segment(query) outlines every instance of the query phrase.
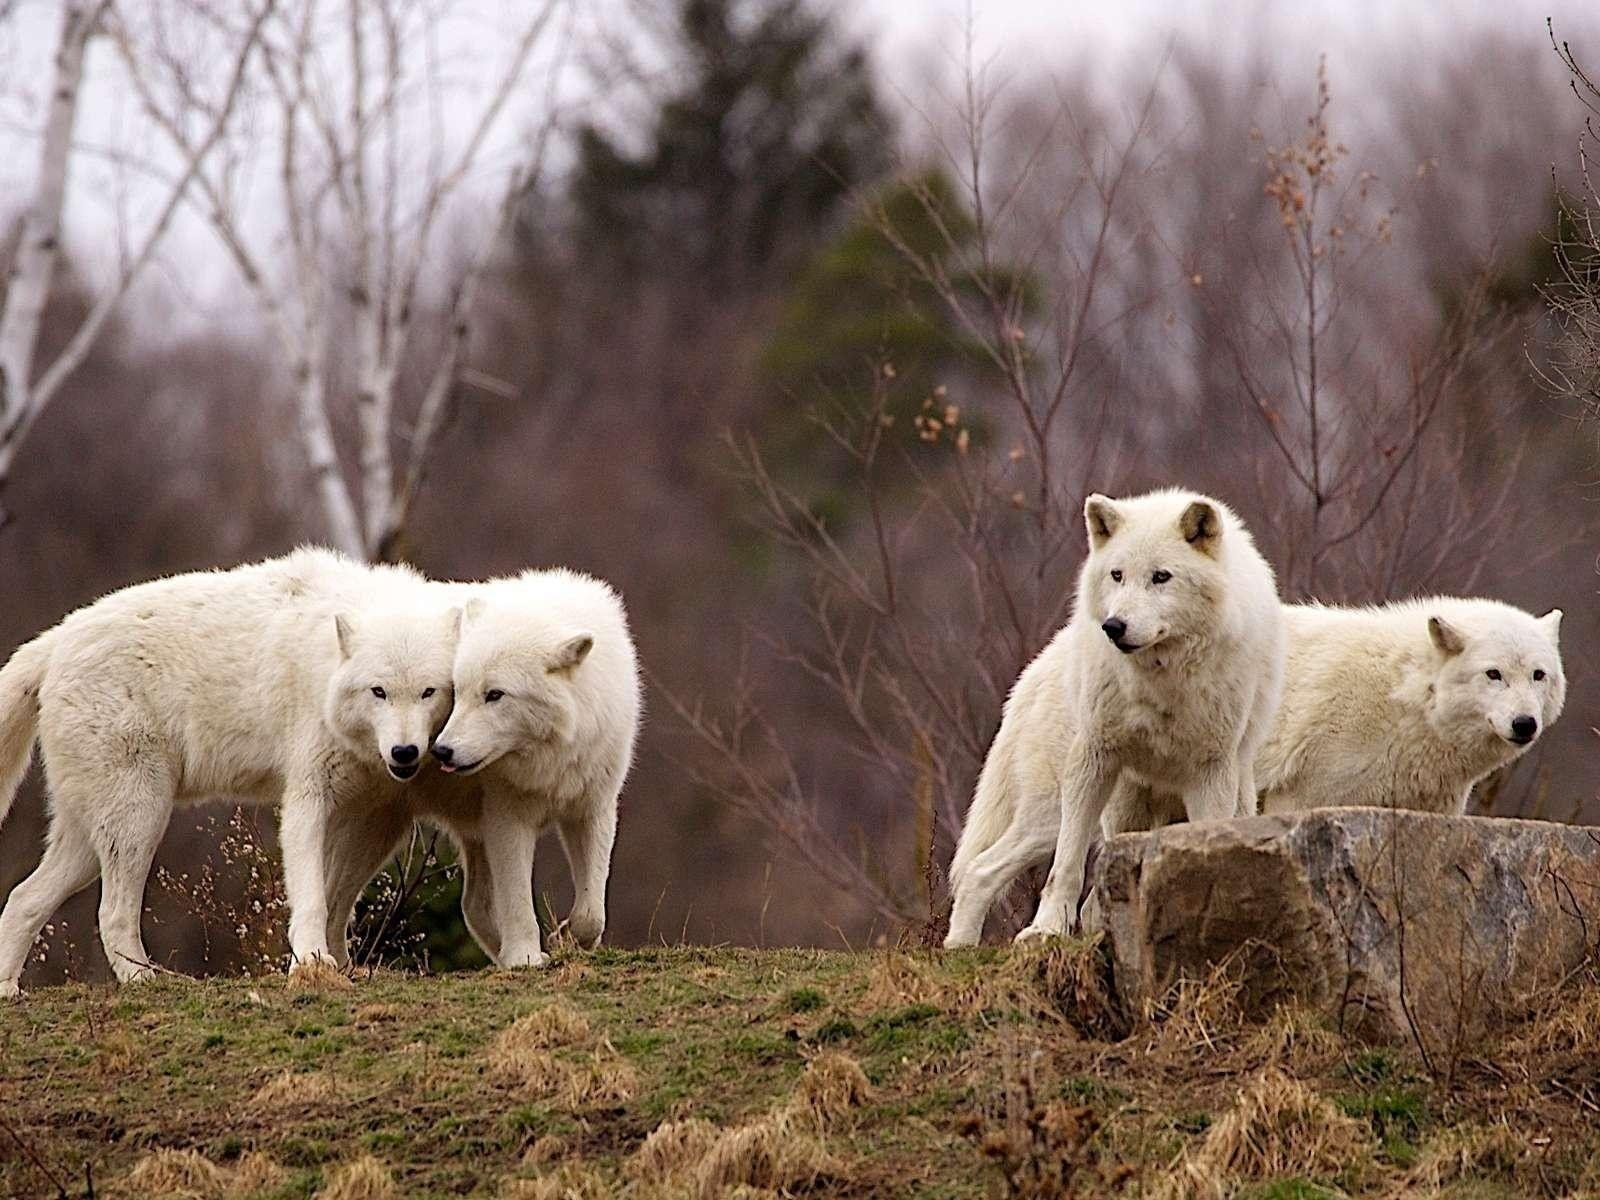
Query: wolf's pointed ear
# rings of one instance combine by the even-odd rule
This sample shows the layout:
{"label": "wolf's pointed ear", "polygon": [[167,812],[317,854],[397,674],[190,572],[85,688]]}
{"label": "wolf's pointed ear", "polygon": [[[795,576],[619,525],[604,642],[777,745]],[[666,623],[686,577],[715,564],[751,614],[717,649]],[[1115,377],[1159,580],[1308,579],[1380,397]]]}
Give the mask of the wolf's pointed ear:
{"label": "wolf's pointed ear", "polygon": [[593,636],[587,633],[581,633],[568,639],[560,645],[551,657],[547,670],[551,673],[570,671],[582,663],[592,649],[594,642]]}
{"label": "wolf's pointed ear", "polygon": [[354,619],[351,615],[344,613],[335,614],[334,621],[337,641],[342,661],[350,658],[353,651],[356,628]]}
{"label": "wolf's pointed ear", "polygon": [[459,638],[463,620],[463,609],[459,607],[453,607],[444,614],[444,624],[446,631],[447,640],[454,642]]}
{"label": "wolf's pointed ear", "polygon": [[461,626],[477,621],[484,611],[485,601],[481,596],[472,596],[466,600],[460,611],[462,615]]}
{"label": "wolf's pointed ear", "polygon": [[1188,505],[1180,518],[1179,529],[1186,542],[1203,553],[1214,554],[1222,536],[1222,523],[1220,513],[1214,505],[1202,500],[1196,500]]}
{"label": "wolf's pointed ear", "polygon": [[1122,523],[1122,516],[1111,499],[1097,492],[1085,499],[1084,516],[1091,548],[1098,549],[1110,540]]}
{"label": "wolf's pointed ear", "polygon": [[1553,644],[1559,645],[1560,628],[1563,615],[1562,610],[1556,608],[1539,618],[1539,622],[1545,629]]}
{"label": "wolf's pointed ear", "polygon": [[1465,641],[1461,632],[1438,616],[1429,617],[1428,628],[1430,639],[1435,647],[1447,657],[1452,657],[1461,653],[1465,648]]}

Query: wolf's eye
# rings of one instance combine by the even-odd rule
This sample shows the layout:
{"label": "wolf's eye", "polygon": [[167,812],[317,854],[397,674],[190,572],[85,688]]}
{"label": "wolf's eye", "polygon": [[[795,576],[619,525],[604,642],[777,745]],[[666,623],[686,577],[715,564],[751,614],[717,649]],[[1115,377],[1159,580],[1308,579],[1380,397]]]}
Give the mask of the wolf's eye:
{"label": "wolf's eye", "polygon": [[1491,668],[1486,671],[1486,675],[1490,680],[1499,681],[1503,678],[1501,671],[1497,669]]}
{"label": "wolf's eye", "polygon": [[1152,584],[1159,585],[1169,581],[1172,577],[1171,573],[1165,570],[1157,570],[1152,573],[1151,578]]}
{"label": "wolf's eye", "polygon": [[504,697],[504,691],[497,689],[491,689],[485,693],[484,697],[485,703],[495,703]]}
{"label": "wolf's eye", "polygon": [[1543,681],[1546,677],[1546,672],[1541,669],[1535,669],[1532,674],[1533,681]]}
{"label": "wolf's eye", "polygon": [[428,687],[423,690],[420,698],[425,700],[432,697],[435,693],[436,688]]}
{"label": "wolf's eye", "polygon": [[1110,576],[1113,581],[1119,583],[1123,581],[1123,572],[1119,569],[1115,569],[1110,572]]}
{"label": "wolf's eye", "polygon": [[386,699],[386,692],[384,688],[380,686],[373,686],[370,690],[375,697],[381,700]]}

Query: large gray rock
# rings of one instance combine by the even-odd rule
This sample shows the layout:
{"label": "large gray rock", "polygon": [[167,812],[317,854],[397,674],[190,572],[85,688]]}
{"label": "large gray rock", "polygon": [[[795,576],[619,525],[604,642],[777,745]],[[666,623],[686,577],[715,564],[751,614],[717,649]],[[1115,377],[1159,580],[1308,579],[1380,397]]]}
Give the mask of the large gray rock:
{"label": "large gray rock", "polygon": [[1384,1041],[1420,1036],[1430,1052],[1447,1051],[1566,977],[1593,952],[1600,934],[1600,832],[1585,828],[1530,821],[1455,817],[1367,808],[1343,808],[1188,825],[1118,836],[1100,848],[1086,918],[1103,927],[1112,950],[1117,991],[1132,1010],[1163,996],[1180,975],[1204,976],[1226,961],[1239,972],[1245,1007],[1259,1014],[1290,996],[1323,1009],[1349,1032]]}

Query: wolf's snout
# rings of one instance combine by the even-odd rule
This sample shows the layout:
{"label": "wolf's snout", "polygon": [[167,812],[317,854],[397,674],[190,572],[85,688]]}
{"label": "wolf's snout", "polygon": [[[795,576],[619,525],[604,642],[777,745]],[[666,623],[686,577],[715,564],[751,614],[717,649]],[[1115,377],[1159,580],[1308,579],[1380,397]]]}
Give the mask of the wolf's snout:
{"label": "wolf's snout", "polygon": [[390,748],[390,755],[391,761],[398,765],[407,765],[415,763],[419,757],[418,747],[413,744],[410,745],[395,745]]}
{"label": "wolf's snout", "polygon": [[1115,643],[1121,643],[1127,631],[1127,626],[1126,622],[1116,617],[1110,617],[1102,623],[1101,628],[1108,638]]}
{"label": "wolf's snout", "polygon": [[453,748],[447,745],[441,743],[433,745],[432,750],[433,755],[441,762],[445,764],[450,764],[453,759]]}
{"label": "wolf's snout", "polygon": [[1520,715],[1513,718],[1511,722],[1511,740],[1518,744],[1528,744],[1534,739],[1538,730],[1538,719],[1531,715]]}

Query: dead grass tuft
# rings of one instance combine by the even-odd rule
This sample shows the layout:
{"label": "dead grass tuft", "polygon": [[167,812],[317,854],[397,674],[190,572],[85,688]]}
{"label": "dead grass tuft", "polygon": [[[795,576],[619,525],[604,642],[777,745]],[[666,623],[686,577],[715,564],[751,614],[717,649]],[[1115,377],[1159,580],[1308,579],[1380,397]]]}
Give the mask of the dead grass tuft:
{"label": "dead grass tuft", "polygon": [[843,1166],[790,1112],[782,1111],[723,1132],[689,1172],[689,1180],[703,1200],[720,1197],[726,1190],[740,1185],[786,1192],[813,1187],[822,1182],[842,1182],[848,1177]]}
{"label": "dead grass tuft", "polygon": [[498,1052],[512,1056],[529,1051],[544,1050],[583,1043],[590,1037],[590,1026],[585,1016],[565,1004],[558,1003],[521,1016],[498,1035],[490,1056]]}
{"label": "dead grass tuft", "polygon": [[131,1197],[160,1197],[178,1200],[221,1200],[229,1194],[229,1180],[227,1171],[194,1150],[158,1149],[140,1159],[124,1179],[117,1193]]}
{"label": "dead grass tuft", "polygon": [[400,1195],[389,1168],[372,1155],[364,1155],[336,1169],[324,1185],[315,1195],[315,1200],[397,1200]]}
{"label": "dead grass tuft", "polygon": [[1346,1044],[1339,1034],[1328,1028],[1321,1016],[1313,1010],[1299,1005],[1282,1005],[1263,1022],[1249,1031],[1240,1049],[1256,1067],[1277,1067],[1301,1076],[1313,1074],[1337,1061],[1345,1052]]}
{"label": "dead grass tuft", "polygon": [[1600,1041],[1600,984],[1586,980],[1582,985],[1552,996],[1543,1009],[1516,1034],[1510,1042],[1516,1051],[1540,1054],[1559,1053],[1586,1053],[1594,1051]]}
{"label": "dead grass tuft", "polygon": [[271,1158],[262,1152],[250,1151],[242,1155],[232,1171],[232,1194],[246,1196],[278,1187],[284,1182],[287,1173]]}
{"label": "dead grass tuft", "polygon": [[300,1073],[286,1071],[258,1089],[249,1100],[250,1108],[273,1112],[328,1106],[340,1098],[341,1090],[333,1076],[322,1072]]}
{"label": "dead grass tuft", "polygon": [[664,1122],[648,1135],[627,1162],[625,1170],[630,1177],[646,1181],[660,1182],[686,1175],[693,1166],[705,1156],[721,1135],[717,1126],[701,1118],[689,1118],[684,1120]]}
{"label": "dead grass tuft", "polygon": [[231,1169],[213,1162],[194,1150],[159,1149],[143,1157],[111,1193],[117,1196],[148,1198],[160,1197],[166,1200],[227,1200],[254,1195],[282,1183],[286,1174],[271,1158],[258,1152],[246,1152]]}
{"label": "dead grass tuft", "polygon": [[927,963],[901,950],[893,949],[874,957],[863,999],[865,1006],[872,1011],[896,1010],[915,1005],[933,1004],[947,1008],[951,999],[947,988],[938,981]]}
{"label": "dead grass tuft", "polygon": [[1444,1130],[1426,1146],[1416,1165],[1408,1174],[1398,1194],[1411,1195],[1437,1192],[1456,1182],[1483,1175],[1512,1176],[1533,1154],[1525,1138],[1515,1133],[1506,1125],[1489,1126],[1465,1126]]}
{"label": "dead grass tuft", "polygon": [[309,992],[353,990],[355,984],[337,965],[323,959],[311,959],[304,962],[296,962],[289,971],[286,987],[289,992]]}
{"label": "dead grass tuft", "polygon": [[397,1005],[386,1003],[371,1003],[358,1006],[353,1017],[357,1026],[372,1025],[393,1022],[400,1018],[403,1010]]}
{"label": "dead grass tuft", "polygon": [[559,1135],[547,1134],[538,1138],[524,1153],[521,1163],[526,1167],[534,1167],[554,1162],[564,1157],[569,1149],[565,1139]]}
{"label": "dead grass tuft", "polygon": [[1157,1194],[1173,1197],[1220,1197],[1231,1193],[1240,1182],[1298,1175],[1313,1177],[1335,1174],[1368,1156],[1371,1138],[1368,1126],[1343,1113],[1324,1097],[1274,1068],[1257,1076],[1243,1091],[1234,1105],[1209,1131],[1197,1151],[1187,1155]]}
{"label": "dead grass tuft", "polygon": [[700,1118],[664,1123],[647,1138],[626,1165],[627,1174],[650,1193],[682,1191],[705,1200],[719,1200],[735,1187],[787,1193],[813,1187],[822,1182],[843,1182],[849,1177],[845,1166],[825,1149],[810,1118],[791,1108],[782,1108],[757,1119],[723,1130]]}
{"label": "dead grass tuft", "polygon": [[564,1164],[552,1173],[532,1179],[510,1177],[503,1182],[500,1189],[501,1200],[608,1200],[616,1194],[615,1190],[602,1175],[586,1164]]}
{"label": "dead grass tuft", "polygon": [[1233,961],[1225,961],[1214,966],[1205,977],[1183,977],[1175,981],[1164,996],[1145,1005],[1144,1021],[1157,1032],[1159,1041],[1168,1045],[1217,1052],[1233,1044],[1243,1032],[1251,1027],[1241,1004],[1242,983]]}
{"label": "dead grass tuft", "polygon": [[143,1044],[126,1031],[118,1029],[110,1031],[99,1039],[95,1046],[96,1054],[94,1065],[95,1073],[103,1078],[127,1074],[144,1061]]}
{"label": "dead grass tuft", "polygon": [[809,1112],[824,1132],[871,1099],[871,1086],[859,1063],[847,1054],[829,1051],[819,1055],[808,1063],[798,1085],[794,1099],[795,1106],[802,1111]]}
{"label": "dead grass tuft", "polygon": [[593,1037],[587,1018],[567,1005],[558,1003],[522,1016],[498,1035],[488,1050],[489,1072],[494,1079],[531,1095],[557,1099],[573,1109],[612,1108],[626,1103],[636,1094],[638,1079],[636,1070],[604,1037],[581,1058],[560,1057],[554,1051],[585,1045]]}
{"label": "dead grass tuft", "polygon": [[1099,935],[1085,939],[1045,939],[1027,942],[1013,948],[1002,968],[983,985],[979,999],[983,1008],[1014,1006],[1064,1020],[1079,1035],[1089,1040],[1116,1041],[1126,1037],[1131,1025],[1111,986],[1108,961]]}

